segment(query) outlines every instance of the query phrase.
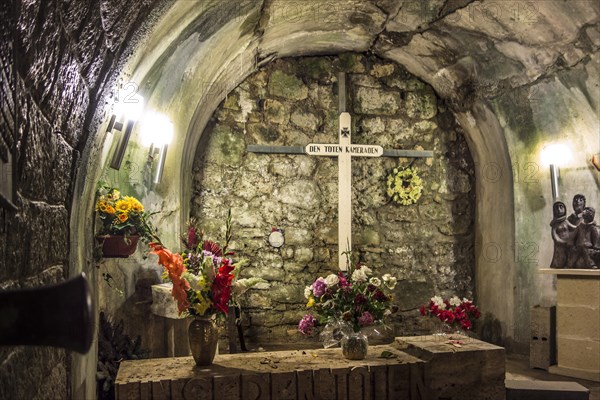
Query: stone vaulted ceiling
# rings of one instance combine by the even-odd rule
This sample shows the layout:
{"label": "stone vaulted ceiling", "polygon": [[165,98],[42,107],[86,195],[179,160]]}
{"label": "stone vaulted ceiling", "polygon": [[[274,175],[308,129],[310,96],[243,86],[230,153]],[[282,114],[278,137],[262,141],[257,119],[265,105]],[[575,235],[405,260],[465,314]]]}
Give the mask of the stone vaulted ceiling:
{"label": "stone vaulted ceiling", "polygon": [[[529,84],[562,68],[571,67],[589,57],[600,45],[600,34],[598,30],[599,4],[593,1],[486,2],[476,1],[329,1],[299,2],[289,0],[245,1],[228,5],[221,2],[174,2],[166,17],[160,21],[153,37],[161,43],[149,42],[154,56],[165,61],[167,57],[173,60],[192,39],[200,43],[201,57],[215,51],[224,55],[211,58],[209,62],[223,70],[226,66],[224,56],[248,48],[253,51],[252,57],[234,60],[241,64],[262,63],[272,58],[296,55],[325,54],[347,51],[368,51],[400,63],[433,86],[443,98],[450,99],[457,105],[473,97],[489,98],[516,87]],[[201,60],[197,67],[204,67]]]}

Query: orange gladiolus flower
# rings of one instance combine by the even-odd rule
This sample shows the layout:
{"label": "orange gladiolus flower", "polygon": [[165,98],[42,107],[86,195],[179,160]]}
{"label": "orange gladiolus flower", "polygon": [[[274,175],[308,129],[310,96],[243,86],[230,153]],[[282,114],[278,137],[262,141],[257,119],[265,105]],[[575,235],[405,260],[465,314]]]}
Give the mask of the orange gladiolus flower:
{"label": "orange gladiolus flower", "polygon": [[160,264],[166,269],[173,284],[172,294],[178,304],[178,309],[180,314],[188,308],[190,304],[187,298],[187,292],[190,288],[189,282],[181,277],[186,270],[181,255],[173,253],[159,244],[155,243],[149,243],[153,254],[157,254],[159,259],[158,262]]}

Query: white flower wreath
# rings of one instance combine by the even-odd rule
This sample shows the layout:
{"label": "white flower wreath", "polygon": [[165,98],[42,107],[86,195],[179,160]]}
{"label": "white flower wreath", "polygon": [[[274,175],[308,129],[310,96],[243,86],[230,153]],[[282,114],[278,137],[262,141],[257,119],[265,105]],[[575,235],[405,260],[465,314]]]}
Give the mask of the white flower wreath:
{"label": "white flower wreath", "polygon": [[417,202],[421,196],[423,188],[423,184],[422,179],[418,176],[416,168],[410,167],[402,167],[398,168],[394,168],[392,172],[387,177],[387,195],[394,201],[403,205],[409,205]]}

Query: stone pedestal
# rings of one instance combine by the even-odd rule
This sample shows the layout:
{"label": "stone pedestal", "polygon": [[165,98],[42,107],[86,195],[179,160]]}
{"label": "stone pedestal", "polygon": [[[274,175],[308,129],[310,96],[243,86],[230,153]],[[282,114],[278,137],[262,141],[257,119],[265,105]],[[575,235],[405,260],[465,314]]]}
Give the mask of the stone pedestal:
{"label": "stone pedestal", "polygon": [[163,318],[165,322],[165,336],[167,352],[167,356],[171,357],[176,356],[183,356],[190,355],[187,330],[190,322],[190,318],[180,318],[176,304],[171,294],[172,284],[160,284],[158,285],[152,285],[152,301],[151,310],[152,314]]}
{"label": "stone pedestal", "polygon": [[549,371],[552,373],[600,382],[600,270],[568,269],[543,269],[542,273],[557,274],[557,314],[556,318],[557,348],[557,365],[550,367]]}
{"label": "stone pedestal", "polygon": [[530,311],[530,354],[529,359],[531,368],[538,368],[546,370],[551,366],[556,364],[556,307],[547,307],[535,306]]}
{"label": "stone pedestal", "polygon": [[[213,365],[208,367],[196,367],[191,357],[126,361],[122,362],[115,382],[117,399],[204,399],[208,400],[241,399],[375,399],[380,400],[404,399],[419,400],[443,398],[456,400],[483,399],[504,399],[504,349],[474,339],[460,348],[431,337],[398,338],[390,345],[370,346],[366,359],[353,361],[344,358],[340,349],[299,350],[217,355]],[[422,358],[417,357],[409,352],[419,353]]]}

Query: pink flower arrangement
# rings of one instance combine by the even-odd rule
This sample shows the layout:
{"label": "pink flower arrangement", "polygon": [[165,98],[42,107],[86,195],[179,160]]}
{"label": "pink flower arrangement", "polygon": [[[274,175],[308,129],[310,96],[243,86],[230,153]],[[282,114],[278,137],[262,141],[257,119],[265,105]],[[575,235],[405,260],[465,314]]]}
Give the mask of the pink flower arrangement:
{"label": "pink flower arrangement", "polygon": [[311,309],[318,315],[318,319],[309,314],[305,315],[299,323],[298,330],[304,334],[310,334],[317,323],[325,325],[342,324],[349,327],[350,331],[358,332],[363,328],[370,327],[378,323],[383,323],[384,318],[396,311],[397,307],[391,304],[392,298],[391,293],[397,282],[396,278],[388,274],[379,277],[373,276],[372,270],[366,266],[360,265],[347,271],[331,274],[324,278],[319,276],[310,286],[305,287],[305,296],[307,300],[307,308]]}
{"label": "pink flower arrangement", "polygon": [[464,298],[462,300],[455,296],[449,299],[444,299],[439,296],[433,296],[427,306],[420,307],[420,312],[422,316],[435,317],[444,322],[450,325],[458,325],[464,330],[471,330],[473,326],[474,321],[480,317],[480,310],[475,306],[471,300]]}
{"label": "pink flower arrangement", "polygon": [[308,314],[303,317],[299,323],[299,330],[304,333],[306,334],[310,334],[315,325],[316,321],[316,320],[312,315]]}

